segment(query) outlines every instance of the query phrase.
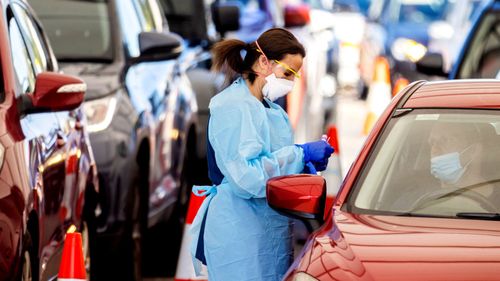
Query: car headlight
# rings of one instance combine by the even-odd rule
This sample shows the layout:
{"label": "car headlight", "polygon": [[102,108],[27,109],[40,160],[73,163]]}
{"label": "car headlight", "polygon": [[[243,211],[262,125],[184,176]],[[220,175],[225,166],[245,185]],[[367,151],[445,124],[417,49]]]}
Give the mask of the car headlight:
{"label": "car headlight", "polygon": [[427,47],[413,40],[405,38],[399,38],[394,41],[391,48],[391,51],[395,59],[402,61],[411,60],[409,61],[416,62],[419,60],[425,55],[427,51]]}
{"label": "car headlight", "polygon": [[293,280],[294,281],[319,281],[319,280],[304,272],[298,272],[300,273],[295,274]]}
{"label": "car headlight", "polygon": [[84,102],[83,107],[87,120],[88,125],[87,126],[89,132],[96,132],[104,130],[109,127],[116,109],[117,101],[116,95],[112,95],[104,98],[88,101]]}

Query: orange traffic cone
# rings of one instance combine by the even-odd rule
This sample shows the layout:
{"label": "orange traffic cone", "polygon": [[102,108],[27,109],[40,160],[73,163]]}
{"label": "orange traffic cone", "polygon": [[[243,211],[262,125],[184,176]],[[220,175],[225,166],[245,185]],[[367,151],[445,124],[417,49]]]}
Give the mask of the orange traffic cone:
{"label": "orange traffic cone", "polygon": [[82,238],[80,233],[74,232],[68,232],[65,239],[61,262],[59,271],[58,276],[58,281],[77,281],[86,280],[86,272],[84,264],[84,259],[82,247]]}
{"label": "orange traffic cone", "polygon": [[342,180],[342,176],[340,160],[340,151],[339,146],[337,129],[335,125],[331,125],[327,131],[327,136],[329,140],[330,145],[334,148],[334,152],[331,156],[328,163],[327,169],[320,174],[325,178],[327,185],[326,211],[332,207],[334,199],[340,187]]}
{"label": "orange traffic cone", "polygon": [[396,80],[392,95],[393,95],[393,97],[397,95],[400,91],[408,85],[409,85],[409,80],[403,77],[401,77]]}
{"label": "orange traffic cone", "polygon": [[368,109],[368,114],[365,120],[363,134],[366,135],[370,132],[378,118],[390,102],[392,98],[391,88],[390,71],[389,64],[386,58],[382,57],[377,57],[375,64],[374,74],[372,83],[370,85],[367,99]]}
{"label": "orange traffic cone", "polygon": [[174,281],[206,280],[207,280],[206,268],[204,266],[202,272],[204,276],[196,276],[193,264],[190,248],[192,238],[190,234],[191,225],[205,197],[199,197],[191,193],[186,219],[181,246]]}

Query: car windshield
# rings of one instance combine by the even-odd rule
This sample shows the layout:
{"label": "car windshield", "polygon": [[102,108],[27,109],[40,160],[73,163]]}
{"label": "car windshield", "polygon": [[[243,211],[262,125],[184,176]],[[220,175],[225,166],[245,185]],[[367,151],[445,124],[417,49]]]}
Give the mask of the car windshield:
{"label": "car windshield", "polygon": [[395,0],[398,2],[392,2],[389,8],[391,11],[391,16],[396,22],[405,23],[427,23],[438,20],[442,19],[448,2],[445,0]]}
{"label": "car windshield", "polygon": [[106,0],[35,0],[30,2],[40,19],[48,35],[57,58],[61,61],[110,61],[113,59],[111,30],[110,25],[110,17],[108,11],[108,4]]}
{"label": "car windshield", "polygon": [[460,217],[464,214],[498,214],[500,209],[500,125],[500,112],[489,110],[440,110],[420,109],[392,119],[378,141],[348,199],[344,206],[349,212],[372,214],[390,214],[445,217]]}

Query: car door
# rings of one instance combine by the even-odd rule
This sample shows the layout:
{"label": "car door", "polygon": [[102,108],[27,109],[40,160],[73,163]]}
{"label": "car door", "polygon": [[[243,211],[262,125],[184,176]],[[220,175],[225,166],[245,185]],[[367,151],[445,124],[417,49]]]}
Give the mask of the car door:
{"label": "car door", "polygon": [[[81,152],[80,148],[82,145],[83,134],[81,129],[81,121],[83,114],[80,108],[70,111],[59,111],[54,113],[59,125],[58,132],[58,140],[62,150],[66,156],[65,185],[65,190],[61,210],[61,217],[64,221],[64,232],[68,229],[71,224],[78,225],[81,218],[81,206],[84,186],[79,186],[77,174]],[[37,22],[28,11],[18,5],[19,8],[15,9],[16,15],[19,19],[21,27],[33,43],[31,44],[37,49],[32,53],[36,54],[36,60],[46,60],[47,62],[44,71],[57,71],[57,63],[48,43],[43,35],[42,30]]]}
{"label": "car door", "polygon": [[[39,239],[40,276],[41,280],[49,279],[57,274],[65,231],[64,224],[64,209],[62,203],[65,191],[65,178],[67,153],[65,149],[65,137],[61,129],[59,121],[54,113],[39,113],[26,115],[21,120],[21,126],[30,150],[32,169],[32,179],[40,179],[41,183],[40,198],[40,205],[38,211],[40,230]],[[35,77],[42,72],[52,70],[55,66],[44,46],[44,42],[36,31],[26,8],[17,2],[11,5],[13,15],[9,20],[9,27],[12,45],[13,53],[18,52],[19,54],[13,56],[14,65],[25,64],[24,74],[19,72],[15,68],[19,78],[28,76],[28,87],[24,87],[18,94],[23,95],[33,91],[35,86]]]}

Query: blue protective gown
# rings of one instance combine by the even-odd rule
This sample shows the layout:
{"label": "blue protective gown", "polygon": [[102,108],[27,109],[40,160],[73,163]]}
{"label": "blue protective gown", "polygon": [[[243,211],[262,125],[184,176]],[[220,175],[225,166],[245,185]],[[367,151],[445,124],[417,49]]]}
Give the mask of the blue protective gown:
{"label": "blue protective gown", "polygon": [[[290,219],[277,213],[268,206],[266,198],[266,181],[272,177],[300,173],[304,167],[302,148],[294,145],[292,130],[287,116],[281,107],[267,100],[269,108],[264,107],[261,102],[251,94],[243,79],[239,78],[233,84],[213,98],[210,103],[209,140],[214,149],[216,162],[224,177],[219,185],[212,187],[194,187],[194,190],[206,190],[207,197],[200,208],[192,225],[191,233],[193,240],[191,246],[191,254],[195,257],[203,217],[207,214],[202,235],[204,252],[208,268],[209,280],[214,281],[255,280],[269,280],[276,281],[281,279],[293,260],[292,235],[292,224]],[[195,259],[195,270],[199,269],[199,264]]]}

